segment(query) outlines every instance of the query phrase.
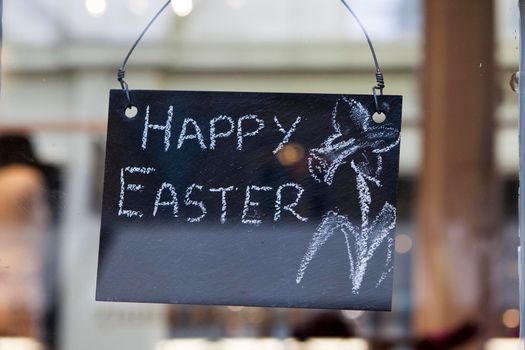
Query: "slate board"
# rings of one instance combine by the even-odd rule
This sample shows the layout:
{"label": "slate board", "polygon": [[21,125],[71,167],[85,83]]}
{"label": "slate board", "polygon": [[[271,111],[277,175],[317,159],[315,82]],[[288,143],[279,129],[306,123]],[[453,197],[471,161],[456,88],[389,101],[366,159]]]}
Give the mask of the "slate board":
{"label": "slate board", "polygon": [[386,122],[379,124],[373,121],[374,101],[372,95],[355,95],[168,91],[131,91],[132,100],[138,109],[138,115],[131,119],[125,116],[126,97],[121,90],[110,92],[109,119],[96,300],[106,301],[378,310],[389,310],[391,305],[396,194],[398,175],[402,96],[383,96],[381,102],[387,116]]}

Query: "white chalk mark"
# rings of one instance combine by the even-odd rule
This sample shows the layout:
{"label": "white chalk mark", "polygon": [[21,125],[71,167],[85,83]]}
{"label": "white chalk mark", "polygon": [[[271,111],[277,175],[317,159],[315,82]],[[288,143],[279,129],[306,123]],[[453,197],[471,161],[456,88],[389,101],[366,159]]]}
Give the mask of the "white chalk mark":
{"label": "white chalk mark", "polygon": [[226,222],[227,208],[227,200],[226,196],[228,191],[229,192],[234,191],[234,186],[229,186],[231,187],[223,188],[224,187],[218,188],[210,188],[209,190],[210,192],[221,193],[221,201],[222,205],[221,212],[221,224],[225,224]]}
{"label": "white chalk mark", "polygon": [[125,171],[131,174],[139,173],[142,174],[148,175],[156,171],[156,169],[151,167],[127,167],[126,166]]}
{"label": "white chalk mark", "polygon": [[358,190],[361,215],[362,224],[362,228],[368,227],[368,219],[369,209],[371,202],[371,196],[369,188],[364,177],[360,174],[358,174],[356,180],[356,185]]}
{"label": "white chalk mark", "polygon": [[[360,154],[372,153],[378,155],[388,152],[400,144],[400,135],[397,129],[383,125],[379,126],[375,125],[370,125],[371,116],[367,109],[360,103],[354,100],[344,97],[337,102],[332,113],[332,124],[334,132],[319,148],[311,149],[308,162],[310,172],[313,178],[319,183],[323,182],[330,186],[333,182],[337,170],[345,163],[347,158]],[[350,130],[352,135],[359,135],[359,137],[349,137],[345,132],[346,129]],[[382,162],[379,164],[378,175],[381,173]]]}
{"label": "white chalk mark", "polygon": [[[375,219],[373,224],[369,227],[356,228],[346,216],[340,215],[332,211],[328,212],[323,218],[321,223],[318,227],[308,248],[300,264],[296,278],[296,283],[301,284],[309,264],[323,245],[335,232],[340,230],[344,234],[349,263],[349,278],[352,282],[352,293],[359,294],[360,289],[365,275],[368,263],[372,258],[376,250],[394,229],[396,217],[395,208],[388,203],[386,203],[379,215]],[[392,246],[389,245],[387,253],[390,257]],[[389,265],[392,261],[387,259],[385,266]]]}
{"label": "white chalk mark", "polygon": [[359,146],[355,145],[355,140],[351,139],[334,145],[326,145],[325,147],[311,150],[309,161],[309,171],[314,179],[319,182],[324,182],[331,186],[336,173],[341,165],[345,164],[345,159],[356,152],[359,148]]}
{"label": "white chalk mark", "polygon": [[[168,206],[173,206],[173,216],[174,218],[178,217],[178,205],[177,194],[176,190],[172,184],[168,183],[163,183],[158,191],[156,195],[156,199],[154,205],[153,216],[155,217],[157,213],[159,207]],[[169,194],[171,195],[171,201],[165,201],[161,202],[162,195],[165,190],[169,190]]]}
{"label": "white chalk mark", "polygon": [[[230,137],[233,133],[235,128],[235,124],[232,118],[231,118],[227,116],[218,116],[220,117],[213,118],[210,122],[210,150],[214,150],[216,146],[216,140],[219,138],[225,138]],[[229,122],[230,126],[230,129],[226,132],[224,132],[216,133],[216,124],[221,121],[225,121]]]}
{"label": "white chalk mark", "polygon": [[337,121],[337,116],[339,105],[339,100],[335,105],[332,111],[332,125],[334,129],[335,133],[335,135],[342,135],[340,127],[338,122]]}
{"label": "white chalk mark", "polygon": [[[371,175],[370,162],[369,164],[368,160],[364,163],[359,163],[359,165],[356,164],[354,160],[352,160],[351,163],[351,167],[356,173],[357,174],[367,180],[373,183],[378,187],[383,187],[379,178]],[[378,161],[378,166],[382,166],[382,161]]]}
{"label": "white chalk mark", "polygon": [[[300,184],[294,183],[286,183],[288,184],[281,185],[278,189],[276,195],[275,211],[274,220],[275,222],[279,221],[281,217],[282,211],[288,211],[294,215],[297,219],[303,222],[307,222],[309,220],[296,212],[294,208],[298,205],[301,198],[304,192],[304,188],[299,185]],[[293,188],[298,191],[295,199],[293,203],[285,205],[286,206],[282,207],[282,191],[286,188]]]}
{"label": "white chalk mark", "polygon": [[382,172],[383,160],[383,159],[380,153],[379,155],[378,153],[377,158],[377,167],[376,172],[375,174],[376,178],[380,176]]}
{"label": "white chalk mark", "polygon": [[385,153],[389,151],[399,145],[400,141],[400,136],[399,136],[394,143],[387,145],[383,148],[373,150],[373,153],[382,154],[380,153]]}
{"label": "white chalk mark", "polygon": [[144,188],[144,186],[143,185],[135,184],[128,184],[127,186],[127,190],[130,191],[139,192],[143,190]]}
{"label": "white chalk mark", "polygon": [[[361,126],[363,131],[368,131],[369,127],[369,122],[371,118],[370,114],[366,107],[363,104],[352,99],[348,99],[347,97],[343,96],[342,98],[344,102],[346,102],[350,107],[351,111],[349,116],[353,121],[354,124]],[[337,123],[335,119],[333,121]]]}
{"label": "white chalk mark", "polygon": [[[186,139],[187,140],[197,139],[201,149],[206,150],[207,148],[204,142],[204,138],[200,128],[195,120],[191,118],[185,118],[183,123],[181,132],[179,136],[178,142],[177,149],[181,149]],[[192,124],[195,132],[194,134],[187,134],[187,130],[188,124]]]}
{"label": "white chalk mark", "polygon": [[148,139],[149,129],[155,130],[159,130],[164,131],[164,150],[167,151],[169,150],[171,142],[170,143],[171,133],[171,125],[173,117],[173,106],[169,107],[167,120],[165,125],[149,124],[150,114],[150,106],[148,105],[146,109],[146,113],[145,122],[142,140],[142,149],[146,151]]}
{"label": "white chalk mark", "polygon": [[396,209],[390,203],[386,202],[378,216],[377,216],[368,229],[367,235],[369,240],[369,244],[367,254],[367,259],[371,259],[376,250],[388,235],[395,229],[396,219]]}
{"label": "white chalk mark", "polygon": [[[400,135],[397,129],[383,125],[379,126],[370,123],[370,112],[359,102],[343,97],[335,106],[332,115],[332,122],[334,133],[326,139],[320,147],[311,150],[308,163],[311,175],[318,182],[331,186],[338,168],[350,161],[350,166],[354,170],[361,218],[361,224],[359,228],[353,225],[348,217],[339,214],[330,210],[322,219],[300,264],[296,278],[296,284],[301,283],[308,265],[323,245],[335,232],[340,230],[344,234],[349,262],[349,277],[352,282],[352,293],[358,294],[364,279],[369,261],[373,258],[376,251],[386,239],[388,243],[385,266],[389,269],[381,275],[376,287],[384,281],[392,269],[393,240],[390,234],[395,229],[396,213],[396,208],[386,201],[378,215],[370,222],[369,218],[372,201],[372,193],[369,183],[374,185],[378,188],[382,187],[380,176],[383,170],[383,159],[381,155],[395,148],[400,143]],[[377,166],[373,169],[367,155],[374,155]],[[347,116],[344,107],[349,107]]]}
{"label": "white chalk mark", "polygon": [[[326,214],[325,214],[313,237],[305,255],[302,260],[296,277],[296,282],[297,284],[301,283],[308,266],[319,250],[335,232],[335,231],[344,227],[345,238],[347,234],[355,236],[355,229],[346,216],[340,215],[333,211],[330,211]],[[353,260],[351,252],[351,244],[347,242],[348,253],[350,260],[351,271],[353,268]]]}
{"label": "white chalk mark", "polygon": [[390,265],[390,268],[382,274],[379,280],[376,285],[377,289],[391,273],[394,267],[392,263],[393,261],[393,253],[395,241],[394,239],[389,237],[388,240],[387,255],[385,263],[386,266]]}
{"label": "white chalk mark", "polygon": [[[258,226],[263,222],[259,219],[255,209],[259,206],[259,202],[253,202],[251,199],[251,191],[259,191],[268,192],[273,190],[273,187],[264,186],[262,187],[250,185],[251,186],[247,186],[245,200],[241,222],[244,224],[249,224]],[[248,215],[251,208],[255,213],[254,215],[250,216]]]}
{"label": "white chalk mark", "polygon": [[296,130],[302,119],[302,117],[297,117],[296,121],[293,123],[291,128],[287,131],[285,130],[279,121],[277,117],[275,115],[274,119],[279,131],[285,135],[282,142],[281,142],[273,152],[273,154],[276,154],[283,149],[284,145],[288,143],[291,137]]}
{"label": "white chalk mark", "polygon": [[147,167],[127,167],[121,168],[120,175],[120,193],[118,205],[119,209],[118,216],[124,216],[130,218],[136,217],[143,218],[143,213],[139,211],[124,209],[125,195],[126,190],[132,192],[141,192],[144,188],[144,186],[139,184],[126,184],[125,179],[125,173],[133,174],[138,173],[148,175],[157,170],[155,168]]}
{"label": "white chalk mark", "polygon": [[[364,278],[368,261],[372,259],[376,250],[381,244],[395,228],[396,215],[396,211],[394,207],[386,202],[383,208],[370,227],[365,228],[362,233],[363,235],[363,245],[366,249],[359,251],[358,257],[360,260],[354,276],[352,276],[353,286],[358,291]],[[384,266],[388,266],[387,262]]]}
{"label": "white chalk mark", "polygon": [[190,199],[191,194],[192,196],[193,191],[195,188],[202,192],[203,188],[201,185],[192,184],[192,185],[187,188],[185,199],[185,205],[188,206],[195,206],[199,207],[202,213],[201,215],[195,218],[191,218],[189,217],[188,216],[187,221],[191,223],[197,223],[201,221],[206,215],[207,214],[207,210],[203,202],[201,201],[195,201]]}
{"label": "white chalk mark", "polygon": [[[359,231],[351,225],[347,218],[341,218],[341,224],[340,228],[343,233],[345,240],[347,255],[349,259],[349,280],[355,275],[357,266],[355,261],[356,259],[356,254],[352,252],[352,247],[358,246],[356,245],[358,244],[351,239],[359,236]],[[352,287],[354,288],[354,283]]]}
{"label": "white chalk mark", "polygon": [[[242,117],[238,120],[237,139],[237,147],[238,151],[243,149],[244,138],[256,136],[265,126],[264,120],[260,119],[255,115],[247,115]],[[248,132],[243,132],[243,121],[253,120],[257,122],[258,123],[258,127],[256,130]]]}

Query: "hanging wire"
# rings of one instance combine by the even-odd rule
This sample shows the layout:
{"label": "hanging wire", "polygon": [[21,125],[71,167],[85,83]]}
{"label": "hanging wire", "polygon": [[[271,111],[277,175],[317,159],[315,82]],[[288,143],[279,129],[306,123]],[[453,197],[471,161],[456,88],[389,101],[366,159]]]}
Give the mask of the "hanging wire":
{"label": "hanging wire", "polygon": [[132,54],[142,39],[149,29],[160,15],[170,4],[172,0],[168,0],[150,21],[142,32],[129,51],[126,56],[123,62],[118,71],[117,78],[120,83],[122,88],[126,95],[128,101],[127,109],[133,106],[130,95],[129,90],[129,86],[125,79],[126,70],[126,66]]}
{"label": "hanging wire", "polygon": [[[372,55],[376,70],[375,74],[376,76],[376,85],[372,88],[376,110],[377,113],[382,113],[382,109],[379,102],[378,95],[379,90],[379,96],[383,96],[383,91],[385,87],[385,82],[383,72],[378,61],[374,46],[366,29],[360,19],[347,2],[346,0],[340,0],[341,2],[354,18],[362,31],[366,39]],[[173,0],[168,0],[149,22],[129,51],[118,71],[117,78],[126,96],[128,102],[127,109],[133,106],[129,90],[129,86],[125,79],[126,71],[126,66],[132,54],[149,29],[161,14],[170,4]]]}
{"label": "hanging wire", "polygon": [[385,82],[384,75],[377,58],[376,52],[370,37],[366,29],[361,21],[357,15],[349,5],[346,0],[340,0],[343,5],[344,5],[354,18],[360,27],[366,39],[370,49],[375,66],[376,70],[376,81],[377,85],[372,88],[376,108],[376,112],[381,113],[383,112],[378,100],[377,91],[379,91],[381,97],[383,95],[383,91],[385,87]]}

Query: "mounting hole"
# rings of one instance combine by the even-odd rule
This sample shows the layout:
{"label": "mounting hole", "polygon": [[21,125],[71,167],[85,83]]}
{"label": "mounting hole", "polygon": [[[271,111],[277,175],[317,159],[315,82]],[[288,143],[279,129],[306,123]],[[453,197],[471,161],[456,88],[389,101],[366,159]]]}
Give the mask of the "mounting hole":
{"label": "mounting hole", "polygon": [[372,117],[375,123],[380,124],[384,123],[386,119],[386,117],[385,113],[381,112],[382,113],[377,112],[375,113],[374,113],[373,117]]}
{"label": "mounting hole", "polygon": [[136,117],[138,113],[138,108],[134,106],[130,106],[125,109],[125,114],[127,118],[131,119]]}

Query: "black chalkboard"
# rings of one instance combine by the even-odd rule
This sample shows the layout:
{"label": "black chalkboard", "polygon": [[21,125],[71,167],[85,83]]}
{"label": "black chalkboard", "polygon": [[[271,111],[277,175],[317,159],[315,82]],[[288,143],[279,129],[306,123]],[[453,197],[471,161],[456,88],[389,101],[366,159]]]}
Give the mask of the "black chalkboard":
{"label": "black chalkboard", "polygon": [[391,305],[393,257],[402,98],[398,96],[382,96],[380,101],[387,118],[382,124],[371,119],[375,107],[373,95],[357,95],[166,91],[131,91],[131,97],[139,112],[134,118],[125,117],[127,98],[121,90],[110,92],[110,103],[97,291],[97,301],[107,301],[380,310],[389,310]]}

